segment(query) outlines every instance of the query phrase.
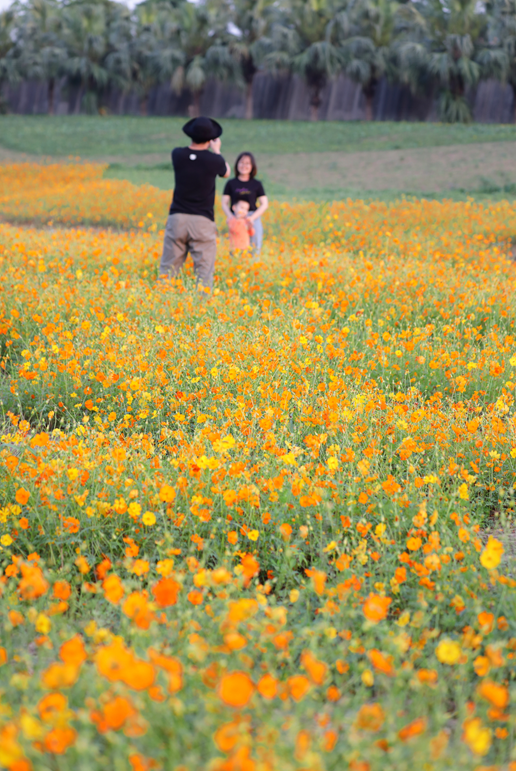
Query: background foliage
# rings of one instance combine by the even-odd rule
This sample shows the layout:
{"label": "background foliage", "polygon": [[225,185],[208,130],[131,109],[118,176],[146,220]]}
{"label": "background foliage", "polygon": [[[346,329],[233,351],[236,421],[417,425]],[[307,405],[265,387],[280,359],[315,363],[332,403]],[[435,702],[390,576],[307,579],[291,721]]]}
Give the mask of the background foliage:
{"label": "background foliage", "polygon": [[343,72],[362,86],[368,120],[372,117],[372,103],[381,77],[409,85],[414,93],[431,91],[438,96],[441,119],[450,122],[471,120],[468,90],[483,78],[494,77],[512,86],[516,111],[516,0],[493,0],[485,4],[470,0],[289,0],[207,0],[194,4],[185,0],[144,0],[131,12],[124,4],[110,0],[17,0],[0,17],[0,86],[26,79],[44,80],[48,87],[48,112],[53,113],[56,81],[64,81],[76,94],[75,111],[100,112],[109,89],[117,88],[121,96],[130,91],[140,94],[140,111],[145,115],[150,88],[166,82],[179,92],[187,88],[191,95],[190,113],[198,115],[200,99],[209,77],[235,81],[246,91],[246,118],[252,118],[254,77],[261,68],[276,73],[298,72],[309,89],[311,118],[317,120],[323,87],[334,77]]}

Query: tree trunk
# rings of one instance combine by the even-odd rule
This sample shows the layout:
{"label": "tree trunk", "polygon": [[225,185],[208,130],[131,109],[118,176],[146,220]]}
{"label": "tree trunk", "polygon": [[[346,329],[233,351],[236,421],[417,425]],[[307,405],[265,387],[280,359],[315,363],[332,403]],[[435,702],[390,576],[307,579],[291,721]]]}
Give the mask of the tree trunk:
{"label": "tree trunk", "polygon": [[365,106],[365,117],[367,121],[373,121],[374,117],[374,98],[376,93],[378,81],[374,78],[367,83],[363,87],[363,91],[366,103]]}
{"label": "tree trunk", "polygon": [[74,110],[75,114],[79,114],[80,112],[81,105],[84,92],[84,86],[82,82],[78,90],[76,99],[75,108]]}
{"label": "tree trunk", "polygon": [[253,80],[251,79],[246,85],[246,92],[245,115],[245,120],[253,120]]}
{"label": "tree trunk", "polygon": [[47,92],[47,96],[48,106],[47,110],[49,115],[54,115],[54,104],[55,82],[55,78],[49,78]]}
{"label": "tree trunk", "polygon": [[322,101],[321,95],[322,85],[313,83],[310,89],[310,121],[319,121],[319,111]]}
{"label": "tree trunk", "polygon": [[188,111],[190,118],[200,117],[200,102],[202,91],[195,91],[192,95],[192,102],[189,106]]}
{"label": "tree trunk", "polygon": [[365,108],[365,117],[366,121],[373,121],[373,96],[369,94],[365,94],[366,103]]}
{"label": "tree trunk", "polygon": [[146,91],[142,97],[142,98],[140,102],[140,115],[143,116],[147,116],[148,114],[148,109],[149,95],[147,91]]}
{"label": "tree trunk", "polygon": [[513,99],[513,120],[516,125],[516,83],[514,84],[510,84],[512,85]]}

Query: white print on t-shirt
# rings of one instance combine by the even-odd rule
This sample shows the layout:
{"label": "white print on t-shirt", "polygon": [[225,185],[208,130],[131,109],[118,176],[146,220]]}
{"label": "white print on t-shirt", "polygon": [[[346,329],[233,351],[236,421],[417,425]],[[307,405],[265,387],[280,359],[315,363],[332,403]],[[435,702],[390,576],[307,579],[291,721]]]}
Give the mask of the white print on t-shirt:
{"label": "white print on t-shirt", "polygon": [[190,154],[189,158],[191,159],[189,160],[194,160],[198,157],[196,155],[192,153],[193,154]]}

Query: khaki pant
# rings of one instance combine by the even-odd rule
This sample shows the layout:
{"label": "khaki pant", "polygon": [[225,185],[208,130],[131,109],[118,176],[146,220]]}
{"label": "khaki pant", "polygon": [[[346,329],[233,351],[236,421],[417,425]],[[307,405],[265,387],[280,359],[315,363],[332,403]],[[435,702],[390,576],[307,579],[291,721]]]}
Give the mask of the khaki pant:
{"label": "khaki pant", "polygon": [[216,251],[216,224],[205,216],[176,213],[168,216],[165,233],[162,256],[159,270],[161,275],[173,277],[177,276],[184,264],[189,253],[191,254],[197,279],[204,287],[212,288]]}

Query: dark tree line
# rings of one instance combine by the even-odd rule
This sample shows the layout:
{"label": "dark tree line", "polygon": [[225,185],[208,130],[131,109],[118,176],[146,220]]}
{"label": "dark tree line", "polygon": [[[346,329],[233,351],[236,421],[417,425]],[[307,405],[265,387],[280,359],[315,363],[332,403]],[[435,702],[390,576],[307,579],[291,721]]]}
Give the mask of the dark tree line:
{"label": "dark tree line", "polygon": [[324,86],[341,72],[359,84],[364,94],[367,119],[372,119],[375,91],[382,78],[408,85],[414,93],[438,92],[441,120],[467,122],[471,117],[466,90],[484,78],[496,78],[512,87],[516,121],[516,0],[491,0],[483,5],[477,0],[204,0],[195,4],[186,0],[144,0],[132,11],[116,0],[16,0],[7,11],[0,13],[0,88],[27,78],[47,83],[49,113],[53,113],[56,82],[65,82],[77,92],[76,111],[98,111],[109,88],[116,88],[122,97],[130,91],[139,94],[141,114],[146,113],[149,92],[155,85],[167,83],[178,93],[187,88],[192,95],[191,114],[198,114],[200,99],[209,77],[236,82],[246,93],[246,119],[253,116],[253,80],[258,71],[300,74],[308,87],[312,120],[317,120]]}

